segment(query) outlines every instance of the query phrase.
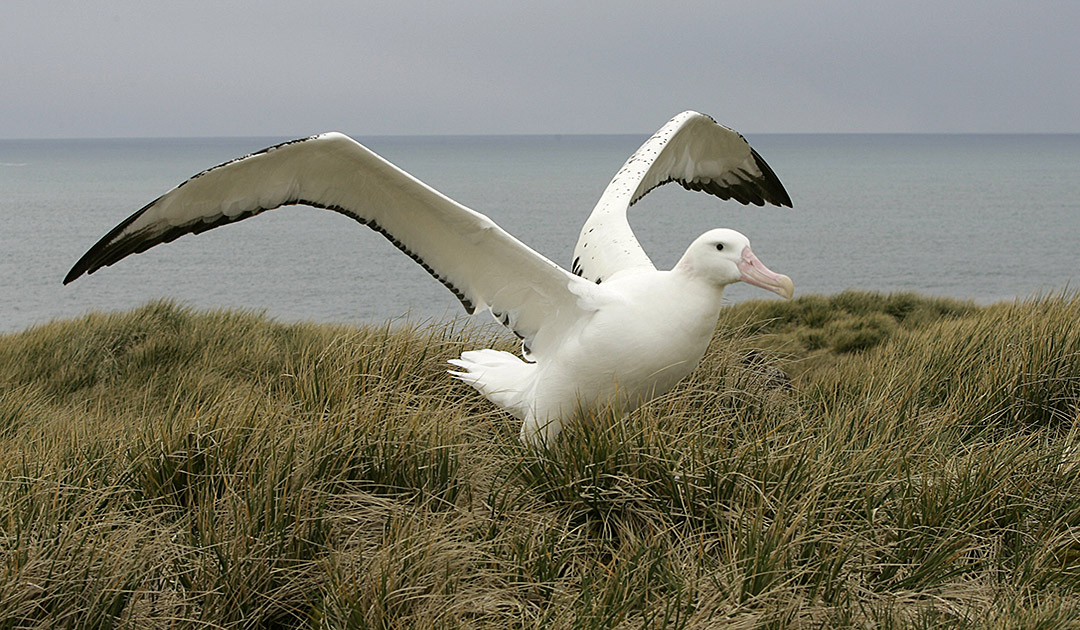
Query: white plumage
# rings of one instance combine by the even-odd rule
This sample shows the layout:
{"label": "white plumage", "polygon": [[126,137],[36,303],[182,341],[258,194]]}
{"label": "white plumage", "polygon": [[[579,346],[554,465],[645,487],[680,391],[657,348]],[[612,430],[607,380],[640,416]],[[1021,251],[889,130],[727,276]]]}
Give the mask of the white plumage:
{"label": "white plumage", "polygon": [[702,358],[718,319],[724,285],[743,280],[790,298],[792,281],[767,269],[754,255],[745,236],[731,230],[711,230],[694,241],[672,271],[657,271],[638,243],[626,219],[626,209],[653,188],[670,181],[744,203],[792,205],[776,175],[739,134],[696,112],[684,112],[671,120],[633,154],[611,182],[581,231],[570,273],[528,247],[486,217],[451,200],[342,134],[330,133],[285,143],[203,171],[139,210],[109,232],[74,265],[65,283],[153,246],[286,205],[302,204],[338,211],[380,232],[455,293],[469,313],[486,308],[523,340],[523,360],[512,354],[491,349],[465,352],[450,372],[523,421],[521,439],[534,444],[551,444],[565,420],[577,412],[609,404],[628,410],[668,390],[692,370]]}

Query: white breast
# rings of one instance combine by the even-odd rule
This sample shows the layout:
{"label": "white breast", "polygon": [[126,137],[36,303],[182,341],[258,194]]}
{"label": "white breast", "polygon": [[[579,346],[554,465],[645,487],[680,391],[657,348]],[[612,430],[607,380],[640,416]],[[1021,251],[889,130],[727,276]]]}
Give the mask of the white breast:
{"label": "white breast", "polygon": [[561,428],[560,420],[580,409],[594,409],[610,404],[625,411],[669,390],[696,367],[704,354],[716,325],[722,300],[722,289],[693,282],[672,271],[648,271],[612,279],[601,286],[607,289],[609,302],[597,310],[576,335],[536,369],[533,408],[522,429],[523,438],[536,442],[535,433],[556,434]]}

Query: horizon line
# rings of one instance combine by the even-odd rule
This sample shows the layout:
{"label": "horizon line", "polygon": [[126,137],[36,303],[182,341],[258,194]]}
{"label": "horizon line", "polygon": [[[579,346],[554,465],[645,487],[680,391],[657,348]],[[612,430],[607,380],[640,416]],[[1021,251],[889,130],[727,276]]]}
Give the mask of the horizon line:
{"label": "horizon line", "polygon": [[[867,136],[871,135],[890,136],[1071,136],[1080,135],[1080,131],[825,131],[803,132],[754,132],[740,131],[743,136]],[[306,135],[284,134],[192,135],[68,136],[36,136],[0,137],[0,142],[9,141],[104,141],[127,140],[195,140],[303,138],[330,132],[335,130],[328,130]],[[651,135],[650,132],[575,133],[555,132],[494,133],[363,133],[341,132],[357,138],[440,138],[557,137],[639,137]]]}

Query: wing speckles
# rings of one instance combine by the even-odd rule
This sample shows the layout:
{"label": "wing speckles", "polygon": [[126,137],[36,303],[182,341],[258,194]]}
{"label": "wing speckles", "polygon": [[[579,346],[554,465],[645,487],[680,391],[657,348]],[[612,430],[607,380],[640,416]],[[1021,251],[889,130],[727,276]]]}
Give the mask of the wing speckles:
{"label": "wing speckles", "polygon": [[580,257],[575,257],[572,263],[571,268],[572,273],[578,276],[582,276],[583,269],[582,269]]}

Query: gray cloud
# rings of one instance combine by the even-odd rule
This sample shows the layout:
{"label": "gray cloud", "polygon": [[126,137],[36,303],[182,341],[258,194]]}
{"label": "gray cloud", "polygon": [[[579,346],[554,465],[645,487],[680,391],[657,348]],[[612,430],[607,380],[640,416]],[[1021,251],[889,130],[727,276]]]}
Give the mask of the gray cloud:
{"label": "gray cloud", "polygon": [[633,6],[617,2],[572,3],[436,2],[197,2],[153,4],[128,0],[48,3],[8,0],[0,33],[0,137],[301,135],[335,128],[353,134],[595,133],[648,132],[680,109],[699,108],[746,132],[1080,132],[1080,86],[1075,65],[1080,56],[1080,3],[1040,1],[1023,3],[973,0],[891,3],[785,1],[770,3],[676,2]]}

